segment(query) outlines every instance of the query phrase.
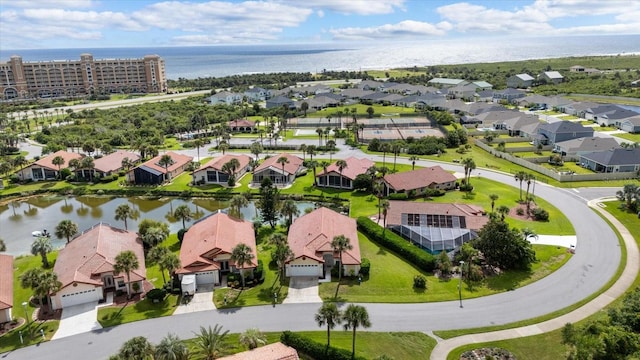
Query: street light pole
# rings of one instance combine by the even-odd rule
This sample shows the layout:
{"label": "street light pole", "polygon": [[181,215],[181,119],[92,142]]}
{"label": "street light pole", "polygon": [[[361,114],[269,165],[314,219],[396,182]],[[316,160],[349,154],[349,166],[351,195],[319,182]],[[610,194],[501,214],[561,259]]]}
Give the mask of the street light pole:
{"label": "street light pole", "polygon": [[28,329],[29,327],[29,334],[30,332],[30,323],[27,308],[28,303],[26,302],[22,302],[22,304],[25,314],[25,319],[27,327]]}
{"label": "street light pole", "polygon": [[463,269],[464,261],[460,261],[459,263],[460,271],[459,286],[458,284],[459,294],[460,308],[463,308],[462,301],[462,294],[461,289],[462,291],[462,285]]}

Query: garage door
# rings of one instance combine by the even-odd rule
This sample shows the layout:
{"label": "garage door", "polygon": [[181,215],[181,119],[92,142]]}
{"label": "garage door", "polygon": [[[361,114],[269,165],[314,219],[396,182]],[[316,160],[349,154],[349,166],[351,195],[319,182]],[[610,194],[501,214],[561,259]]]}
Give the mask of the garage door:
{"label": "garage door", "polygon": [[206,272],[202,272],[196,273],[196,284],[214,284],[218,282],[217,280],[216,271],[210,271]]}
{"label": "garage door", "polygon": [[314,265],[289,265],[287,268],[287,276],[321,276],[321,270],[323,268],[319,265],[312,264]]}
{"label": "garage door", "polygon": [[61,298],[61,306],[64,308],[70,306],[96,301],[100,300],[101,296],[101,288],[93,288],[95,289],[68,294],[63,294]]}

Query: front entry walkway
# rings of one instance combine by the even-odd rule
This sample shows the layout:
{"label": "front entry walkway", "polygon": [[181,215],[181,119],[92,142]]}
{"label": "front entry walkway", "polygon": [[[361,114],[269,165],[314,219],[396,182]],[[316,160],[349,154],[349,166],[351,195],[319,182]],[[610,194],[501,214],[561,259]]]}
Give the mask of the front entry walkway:
{"label": "front entry walkway", "polygon": [[283,301],[284,304],[299,303],[320,303],[323,301],[319,296],[318,289],[319,291],[319,285],[318,278],[314,277],[292,276],[290,280],[289,288],[287,297]]}
{"label": "front entry walkway", "polygon": [[198,285],[198,288],[196,292],[188,303],[184,304],[181,303],[176,309],[173,314],[174,315],[203,311],[213,310],[217,309],[213,301],[214,287],[213,283],[210,285]]}
{"label": "front entry walkway", "polygon": [[92,331],[103,328],[97,321],[97,317],[98,301],[72,306],[67,307],[63,309],[58,329],[52,338],[53,340]]}

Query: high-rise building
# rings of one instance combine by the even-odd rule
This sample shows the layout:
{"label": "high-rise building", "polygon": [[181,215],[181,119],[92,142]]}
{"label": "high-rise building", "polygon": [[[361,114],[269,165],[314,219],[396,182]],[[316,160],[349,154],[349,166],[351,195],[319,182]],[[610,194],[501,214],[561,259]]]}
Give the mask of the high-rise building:
{"label": "high-rise building", "polygon": [[28,62],[24,62],[20,56],[12,56],[8,62],[0,62],[0,99],[16,99],[70,97],[91,94],[130,93],[157,93],[166,91],[165,62],[159,55],[147,55],[143,58],[131,59],[94,59],[91,54],[85,53],[80,55],[80,60],[63,60]]}

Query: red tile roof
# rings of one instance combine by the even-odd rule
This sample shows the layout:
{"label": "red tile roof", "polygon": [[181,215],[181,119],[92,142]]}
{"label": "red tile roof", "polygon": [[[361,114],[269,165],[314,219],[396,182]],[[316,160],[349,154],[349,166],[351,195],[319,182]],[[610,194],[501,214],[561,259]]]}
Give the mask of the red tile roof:
{"label": "red tile roof", "polygon": [[235,119],[237,120],[229,121],[228,123],[228,127],[254,127],[255,125],[255,123],[251,121],[243,119]]}
{"label": "red tile roof", "polygon": [[[147,161],[141,165],[155,170],[163,174],[167,172],[172,172],[181,167],[192,161],[193,157],[169,151],[164,154],[161,154]],[[174,163],[166,169],[158,164],[163,155],[169,155],[172,159]]]}
{"label": "red tile roof", "polygon": [[475,230],[481,229],[489,220],[487,216],[483,216],[484,212],[483,208],[474,205],[466,204],[443,203],[425,202],[399,201],[390,200],[386,224],[391,225],[401,224],[401,214],[408,214],[452,215],[465,217],[466,225],[468,229]]}
{"label": "red tile roof", "polygon": [[322,252],[332,252],[331,243],[334,237],[339,235],[343,235],[349,239],[353,249],[343,252],[343,263],[346,265],[355,265],[361,263],[356,221],[353,219],[341,214],[327,208],[322,207],[296,219],[291,226],[288,235],[288,243],[296,258],[303,256],[309,257],[318,261],[323,262]]}
{"label": "red tile roof", "polygon": [[251,350],[220,358],[217,359],[221,360],[297,360],[299,359],[297,351],[293,348],[278,342],[267,345]]}
{"label": "red tile roof", "polygon": [[[365,173],[370,167],[375,165],[375,163],[369,159],[363,158],[361,159],[353,157],[348,158],[344,159],[347,163],[347,167],[344,168],[341,175],[349,179],[354,180],[357,175]],[[334,163],[327,167],[327,173],[335,172],[336,174],[340,174],[338,166]],[[316,177],[324,175],[324,171],[322,174],[318,174]]]}
{"label": "red tile roof", "polygon": [[4,310],[13,307],[13,257],[9,255],[4,254],[0,254],[0,310]]}
{"label": "red tile roof", "polygon": [[[103,223],[99,223],[75,238],[59,252],[53,271],[57,274],[63,288],[77,282],[98,285],[102,285],[101,273],[112,272],[116,257],[119,253],[129,250],[134,252],[139,262],[139,268],[131,272],[131,281],[137,281],[146,279],[146,269],[142,242],[136,233],[116,228]],[[126,274],[120,274],[118,276],[126,276]]]}
{"label": "red tile roof", "polygon": [[433,184],[442,184],[456,181],[456,177],[452,174],[446,171],[439,166],[434,166],[416,170],[385,175],[384,180],[390,187],[396,191],[407,191],[427,187]]}
{"label": "red tile roof", "polygon": [[122,161],[125,157],[132,161],[136,162],[140,160],[140,156],[132,152],[121,150],[117,151],[102,157],[94,160],[94,169],[105,173],[118,170],[122,168]]}
{"label": "red tile roof", "polygon": [[69,167],[69,161],[73,159],[80,159],[84,156],[78,153],[73,153],[62,150],[56,152],[45,157],[40,159],[33,164],[35,164],[41,167],[47,168],[53,170],[58,170],[58,166],[53,164],[52,162],[55,157],[60,156],[65,160],[61,168],[65,168]]}
{"label": "red tile roof", "polygon": [[[218,254],[223,253],[231,254],[234,247],[241,243],[243,243],[250,247],[254,256],[252,267],[257,267],[257,254],[254,230],[252,222],[241,220],[224,213],[218,212],[207,217],[193,224],[184,235],[180,252],[180,259],[183,268],[178,271],[180,273],[190,273],[202,271],[219,269],[219,265],[211,259]],[[245,265],[246,268],[250,267]]]}
{"label": "red tile roof", "polygon": [[297,156],[286,153],[282,153],[271,157],[267,159],[254,170],[254,174],[260,172],[271,167],[280,173],[282,170],[282,165],[276,162],[281,157],[286,157],[290,161],[284,165],[284,171],[289,174],[296,174],[303,165],[303,159]]}
{"label": "red tile roof", "polygon": [[205,170],[210,168],[214,170],[221,171],[224,164],[225,164],[234,158],[237,159],[240,164],[240,168],[236,169],[236,173],[240,172],[244,168],[249,164],[252,159],[250,156],[242,154],[238,155],[226,154],[224,156],[212,159],[205,164],[200,167],[197,171]]}

